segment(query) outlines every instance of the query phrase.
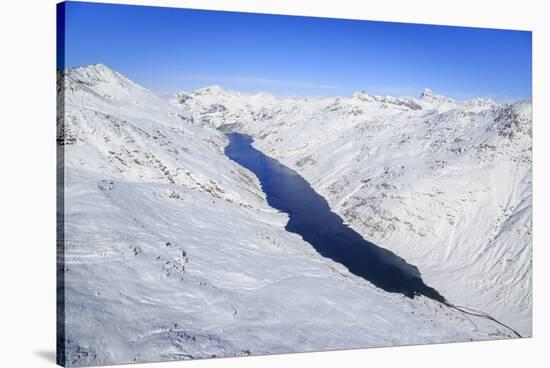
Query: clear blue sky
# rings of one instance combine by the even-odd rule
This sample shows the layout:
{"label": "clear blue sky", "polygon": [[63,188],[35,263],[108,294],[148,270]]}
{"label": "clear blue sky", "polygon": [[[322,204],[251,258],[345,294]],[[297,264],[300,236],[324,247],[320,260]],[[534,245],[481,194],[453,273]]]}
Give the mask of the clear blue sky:
{"label": "clear blue sky", "polygon": [[153,7],[67,2],[66,7],[66,67],[103,63],[158,93],[192,89],[214,84],[230,89],[248,92],[264,91],[282,95],[349,95],[358,90],[364,90],[371,94],[418,95],[424,87],[460,100],[480,96],[503,100],[531,98],[532,52],[531,32],[377,22],[206,11]]}

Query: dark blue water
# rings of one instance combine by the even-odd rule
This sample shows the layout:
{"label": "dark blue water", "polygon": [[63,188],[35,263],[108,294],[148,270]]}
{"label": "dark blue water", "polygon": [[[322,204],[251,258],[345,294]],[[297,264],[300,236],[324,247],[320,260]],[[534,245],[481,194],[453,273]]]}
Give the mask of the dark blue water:
{"label": "dark blue water", "polygon": [[288,214],[289,220],[286,226],[287,231],[298,234],[313,247],[321,255],[344,265],[350,272],[367,280],[376,286],[388,292],[400,293],[412,299],[415,295],[423,295],[442,302],[446,300],[437,291],[424,283],[417,268],[391,252],[368,241],[355,231],[343,223],[342,219],[331,211],[325,199],[314,191],[312,187],[295,171],[281,164],[276,160],[265,155],[253,147],[251,137],[240,133],[227,133],[230,143],[225,149],[225,154],[232,160],[253,172],[260,181],[270,206]]}

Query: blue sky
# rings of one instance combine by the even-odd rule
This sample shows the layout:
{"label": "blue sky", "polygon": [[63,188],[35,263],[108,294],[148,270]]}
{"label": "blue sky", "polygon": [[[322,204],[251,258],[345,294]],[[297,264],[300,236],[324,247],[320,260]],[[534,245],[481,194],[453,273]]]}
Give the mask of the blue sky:
{"label": "blue sky", "polygon": [[502,101],[531,98],[532,48],[531,32],[377,22],[192,10],[154,7],[68,2],[66,6],[66,42],[65,67],[104,63],[142,85],[158,93],[191,89],[217,84],[225,88],[246,92],[265,91],[280,95],[349,95],[358,90],[373,94],[407,95],[418,96],[424,87],[460,100],[480,96]]}

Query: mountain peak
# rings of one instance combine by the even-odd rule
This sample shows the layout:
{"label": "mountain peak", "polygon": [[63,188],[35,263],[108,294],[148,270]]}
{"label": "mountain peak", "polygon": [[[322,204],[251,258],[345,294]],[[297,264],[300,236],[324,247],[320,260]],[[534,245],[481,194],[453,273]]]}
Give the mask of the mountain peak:
{"label": "mountain peak", "polygon": [[435,96],[432,90],[427,88],[425,88],[422,93],[420,97],[421,99],[428,98],[433,98]]}
{"label": "mountain peak", "polygon": [[91,89],[95,93],[103,97],[110,99],[126,100],[134,102],[141,99],[153,99],[154,94],[148,90],[135,83],[118,72],[101,63],[84,66],[76,67],[65,69],[63,73],[65,80],[70,89],[82,91]]}
{"label": "mountain peak", "polygon": [[197,89],[193,91],[193,92],[201,94],[219,94],[224,92],[224,90],[221,86],[217,85],[211,85],[213,86],[209,86]]}
{"label": "mountain peak", "polygon": [[366,91],[362,90],[353,93],[352,97],[360,100],[361,101],[371,101],[372,99],[367,93]]}
{"label": "mountain peak", "polygon": [[66,70],[66,74],[71,77],[77,80],[87,83],[91,84],[95,84],[99,82],[111,82],[116,81],[129,83],[133,83],[127,79],[117,72],[113,70],[106,65],[101,63],[84,66],[71,68]]}
{"label": "mountain peak", "polygon": [[109,71],[113,72],[113,70],[106,65],[102,63],[98,63],[96,64],[92,64],[85,67],[84,68],[97,70],[98,71]]}
{"label": "mountain peak", "polygon": [[454,100],[444,95],[440,95],[433,93],[433,91],[427,88],[425,89],[424,89],[420,97],[420,100],[425,102],[432,103],[442,104],[443,103],[449,103],[454,102]]}
{"label": "mountain peak", "polygon": [[96,64],[91,64],[89,65],[70,68],[67,70],[72,71],[90,72],[103,73],[115,73],[114,70],[113,70],[106,65],[102,63],[98,63]]}

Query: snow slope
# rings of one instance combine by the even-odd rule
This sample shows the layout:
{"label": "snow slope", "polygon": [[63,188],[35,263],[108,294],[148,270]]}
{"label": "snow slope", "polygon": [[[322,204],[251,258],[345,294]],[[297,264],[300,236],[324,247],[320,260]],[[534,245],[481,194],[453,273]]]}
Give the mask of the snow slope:
{"label": "snow slope", "polygon": [[532,172],[531,163],[531,103],[526,101],[500,105],[488,99],[477,99],[459,102],[425,89],[420,98],[383,96],[372,96],[360,91],[349,97],[306,99],[279,98],[263,94],[247,95],[211,87],[186,93],[180,93],[170,101],[174,106],[191,111],[194,121],[211,126],[226,125],[252,135],[258,148],[299,172],[327,199],[332,209],[367,239],[394,252],[420,268],[424,280],[439,291],[451,302],[486,311],[526,336],[531,336],[531,241]]}
{"label": "snow slope", "polygon": [[510,331],[493,322],[468,316],[425,298],[409,299],[399,294],[390,294],[351,274],[342,266],[321,257],[305,241],[283,229],[288,218],[269,207],[255,176],[222,154],[227,141],[222,133],[196,121],[191,110],[182,106],[176,107],[102,64],[85,67],[65,70],[58,75],[59,88],[64,94],[64,116],[59,117],[58,145],[64,152],[59,163],[64,169],[64,218],[65,340],[62,350],[68,366],[92,365],[334,349],[490,339],[513,336]]}

